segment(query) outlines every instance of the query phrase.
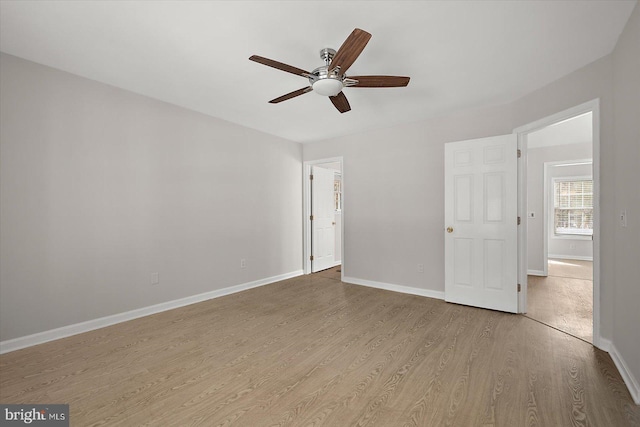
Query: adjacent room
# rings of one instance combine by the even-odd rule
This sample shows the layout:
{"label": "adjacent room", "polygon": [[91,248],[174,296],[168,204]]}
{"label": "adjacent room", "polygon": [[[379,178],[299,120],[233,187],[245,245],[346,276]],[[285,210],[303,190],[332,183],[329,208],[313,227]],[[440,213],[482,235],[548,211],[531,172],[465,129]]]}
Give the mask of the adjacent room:
{"label": "adjacent room", "polygon": [[640,426],[640,140],[640,7],[635,0],[551,2],[529,1],[339,1],[0,1],[0,424],[53,417],[63,425],[350,426]]}
{"label": "adjacent room", "polygon": [[527,316],[528,316],[593,344],[593,232],[594,228],[593,177],[593,114],[589,112],[528,134],[527,147],[527,232],[528,292]]}

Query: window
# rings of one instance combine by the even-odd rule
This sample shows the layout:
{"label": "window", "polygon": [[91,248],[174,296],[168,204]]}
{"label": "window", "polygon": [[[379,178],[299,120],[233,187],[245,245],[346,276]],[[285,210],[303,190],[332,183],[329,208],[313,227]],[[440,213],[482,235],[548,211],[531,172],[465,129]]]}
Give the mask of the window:
{"label": "window", "polygon": [[554,179],[554,233],[557,235],[593,235],[593,181],[590,179],[562,178],[564,179]]}

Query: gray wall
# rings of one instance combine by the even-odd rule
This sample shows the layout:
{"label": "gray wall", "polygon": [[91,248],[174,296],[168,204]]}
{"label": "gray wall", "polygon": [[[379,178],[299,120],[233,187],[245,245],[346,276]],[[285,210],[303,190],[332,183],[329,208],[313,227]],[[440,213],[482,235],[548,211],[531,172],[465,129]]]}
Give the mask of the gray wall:
{"label": "gray wall", "polygon": [[[614,198],[611,208],[607,209],[607,220],[611,225],[608,230],[615,239],[612,253],[607,255],[607,261],[612,264],[615,275],[605,278],[613,283],[613,303],[615,307],[613,315],[613,343],[624,357],[630,372],[636,378],[636,386],[640,387],[640,313],[638,306],[640,300],[640,107],[640,6],[636,6],[613,52],[614,80],[613,88],[614,102],[614,132],[615,148],[613,152],[614,168],[607,170],[615,181],[615,186],[612,190]],[[619,226],[617,215],[623,209],[628,212],[627,228]],[[640,399],[637,395],[636,402]]]}
{"label": "gray wall", "polygon": [[[343,219],[345,223],[344,276],[437,291],[444,290],[443,227],[443,151],[445,142],[510,133],[516,128],[594,99],[600,98],[601,224],[601,336],[612,341],[628,364],[632,375],[640,379],[640,358],[638,328],[640,313],[635,306],[640,299],[638,254],[640,250],[639,228],[640,208],[637,184],[640,180],[638,128],[640,74],[639,11],[637,5],[614,53],[592,63],[508,105],[482,108],[432,120],[305,145],[303,151],[305,161],[344,155],[345,190]],[[618,226],[617,213],[624,205],[629,213],[629,225],[625,230]],[[425,263],[425,274],[417,273],[416,263]],[[617,116],[614,125],[614,103]]]}
{"label": "gray wall", "polygon": [[[586,143],[552,146],[528,149],[527,154],[527,212],[535,212],[535,218],[527,218],[528,271],[543,272],[544,247],[543,242],[545,232],[543,228],[544,204],[544,163],[549,162],[592,158],[592,143]],[[581,256],[592,256],[592,245],[591,241],[568,239],[548,239],[549,247],[548,253]],[[580,168],[585,170],[572,172],[570,167],[563,167],[560,173],[564,172],[568,174],[591,175],[591,166]],[[571,244],[577,245],[574,249],[569,248]],[[552,246],[555,243],[560,243],[556,247]],[[550,225],[554,219],[550,218]]]}
{"label": "gray wall", "polygon": [[[314,160],[344,155],[344,203],[343,207],[344,237],[343,274],[349,277],[440,292],[444,291],[444,238],[443,234],[444,176],[443,177],[444,142],[508,133],[512,131],[509,108],[499,107],[473,111],[408,125],[343,137],[317,143],[304,145],[304,160]],[[418,263],[424,264],[424,273],[418,272]]]}
{"label": "gray wall", "polygon": [[[0,59],[1,122],[0,207],[0,337],[1,341],[302,269],[302,226],[301,145],[151,99],[3,54]],[[160,284],[150,286],[150,274],[159,272]],[[247,259],[247,268],[240,270],[240,258]]]}

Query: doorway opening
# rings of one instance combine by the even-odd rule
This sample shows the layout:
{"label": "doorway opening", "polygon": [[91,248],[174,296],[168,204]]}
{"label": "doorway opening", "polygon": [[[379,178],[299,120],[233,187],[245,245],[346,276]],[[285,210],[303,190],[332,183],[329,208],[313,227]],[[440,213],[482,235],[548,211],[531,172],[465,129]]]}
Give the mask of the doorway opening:
{"label": "doorway opening", "polygon": [[599,328],[599,203],[599,101],[594,100],[546,118],[516,130],[523,157],[521,162],[519,214],[523,219],[519,248],[520,280],[523,285],[520,300],[520,311],[533,319],[600,347]]}
{"label": "doorway opening", "polygon": [[304,270],[305,274],[315,273],[332,279],[341,280],[344,275],[344,175],[342,157],[331,158],[305,162],[303,169],[303,189],[304,241],[303,248]]}
{"label": "doorway opening", "polygon": [[559,330],[593,344],[593,262],[584,260],[559,259],[549,258],[549,274],[545,276],[537,276],[531,275],[528,280],[528,311],[526,316]]}

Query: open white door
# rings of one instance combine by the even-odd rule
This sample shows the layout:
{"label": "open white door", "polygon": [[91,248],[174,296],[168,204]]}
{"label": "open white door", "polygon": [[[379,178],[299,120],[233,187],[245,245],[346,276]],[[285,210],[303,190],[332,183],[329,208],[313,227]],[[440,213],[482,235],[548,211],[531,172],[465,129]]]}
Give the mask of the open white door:
{"label": "open white door", "polygon": [[445,300],[449,302],[516,313],[518,308],[517,289],[517,135],[513,134],[445,144]]}
{"label": "open white door", "polygon": [[311,208],[312,216],[312,273],[333,267],[334,263],[335,232],[334,205],[334,170],[326,169],[313,165],[312,170],[313,179],[311,182],[312,204]]}

